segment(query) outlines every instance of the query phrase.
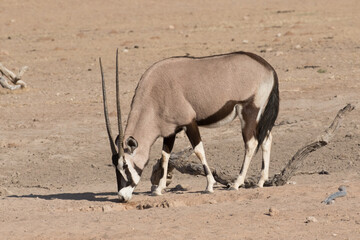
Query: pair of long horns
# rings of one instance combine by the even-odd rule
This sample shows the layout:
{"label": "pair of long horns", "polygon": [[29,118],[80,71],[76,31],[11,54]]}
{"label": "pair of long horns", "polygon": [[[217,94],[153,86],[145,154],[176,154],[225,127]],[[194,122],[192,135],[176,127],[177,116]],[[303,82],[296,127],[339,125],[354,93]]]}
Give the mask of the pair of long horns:
{"label": "pair of long horns", "polygon": [[119,157],[123,156],[124,152],[123,145],[123,131],[121,117],[120,100],[119,91],[118,60],[118,50],[117,48],[116,55],[116,95],[117,115],[119,136],[119,138],[117,142],[117,148],[119,152],[118,153],[115,147],[115,143],[112,136],[111,128],[109,118],[107,103],[106,90],[102,65],[101,58],[99,58],[100,67],[102,80],[103,103],[104,105],[104,113],[107,131],[109,139],[111,150],[114,157],[117,153]]}

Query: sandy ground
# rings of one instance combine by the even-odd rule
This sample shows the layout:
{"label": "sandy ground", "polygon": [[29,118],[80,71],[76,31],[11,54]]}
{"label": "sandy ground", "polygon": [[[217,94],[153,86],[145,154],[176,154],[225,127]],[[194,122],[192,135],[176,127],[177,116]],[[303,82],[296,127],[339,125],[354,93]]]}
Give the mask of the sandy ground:
{"label": "sandy ground", "polygon": [[[161,197],[149,196],[151,167],[160,155],[161,141],[157,141],[152,148],[151,159],[131,202],[124,204],[117,201],[115,180],[102,111],[101,89],[98,57],[102,57],[108,86],[109,99],[114,100],[115,50],[120,49],[121,102],[125,120],[136,85],[142,74],[152,63],[167,57],[181,55],[203,56],[242,50],[256,53],[268,60],[278,72],[280,82],[281,110],[273,133],[274,137],[270,175],[278,173],[295,152],[326,129],[340,108],[350,102],[359,108],[360,92],[360,3],[356,0],[330,1],[297,1],[291,0],[261,1],[121,1],[82,1],[8,0],[0,2],[0,62],[14,71],[25,65],[30,66],[23,79],[30,87],[19,91],[0,90],[0,239],[360,239],[360,122],[357,108],[346,118],[330,144],[309,156],[295,177],[291,185],[259,189],[241,189],[237,192],[225,190],[217,185],[214,195],[202,194],[206,184],[205,178],[176,174],[170,188],[180,184],[187,187],[187,191],[169,191]],[[244,154],[239,119],[227,126],[216,129],[201,129],[210,166],[227,170],[235,174],[239,171]],[[331,205],[320,204],[328,195],[336,191],[341,184],[347,186],[348,194]],[[260,153],[253,160],[248,176],[258,175],[261,167]],[[190,145],[183,135],[176,139],[175,151]],[[115,123],[115,105],[111,100],[111,121]],[[327,170],[330,175],[305,174]],[[269,208],[276,209],[273,216],[268,216]],[[316,221],[306,221],[311,215]]]}

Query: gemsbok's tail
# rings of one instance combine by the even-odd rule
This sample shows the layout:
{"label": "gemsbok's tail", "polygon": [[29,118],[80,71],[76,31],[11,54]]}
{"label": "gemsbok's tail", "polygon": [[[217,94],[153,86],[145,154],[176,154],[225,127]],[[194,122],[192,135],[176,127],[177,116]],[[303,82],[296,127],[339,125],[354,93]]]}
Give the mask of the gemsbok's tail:
{"label": "gemsbok's tail", "polygon": [[257,150],[255,151],[258,151],[264,140],[271,131],[275,123],[275,121],[278,115],[279,109],[279,97],[278,78],[276,73],[274,70],[273,74],[274,78],[274,84],[264,111],[257,125],[256,132],[258,143]]}

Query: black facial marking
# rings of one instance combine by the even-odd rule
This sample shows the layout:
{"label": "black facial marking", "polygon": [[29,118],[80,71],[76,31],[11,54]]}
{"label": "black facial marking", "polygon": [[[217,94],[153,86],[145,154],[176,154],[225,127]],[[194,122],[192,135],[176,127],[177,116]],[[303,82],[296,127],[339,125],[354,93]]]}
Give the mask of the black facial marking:
{"label": "black facial marking", "polygon": [[127,165],[124,165],[125,174],[126,174],[128,181],[126,184],[126,186],[132,185],[131,186],[131,187],[135,187],[136,185],[133,180],[132,176]]}
{"label": "black facial marking", "polygon": [[134,163],[134,168],[139,176],[141,176],[143,170],[140,168],[135,164]]}
{"label": "black facial marking", "polygon": [[118,165],[119,155],[118,154],[114,154],[113,156],[112,154],[112,162],[115,167],[119,166]]}

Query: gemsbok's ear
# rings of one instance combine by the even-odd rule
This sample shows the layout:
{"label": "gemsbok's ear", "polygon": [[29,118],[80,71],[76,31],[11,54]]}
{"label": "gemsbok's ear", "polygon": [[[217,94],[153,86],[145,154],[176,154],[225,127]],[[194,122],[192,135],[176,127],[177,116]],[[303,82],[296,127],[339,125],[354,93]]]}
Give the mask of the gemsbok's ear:
{"label": "gemsbok's ear", "polygon": [[128,137],[125,143],[126,143],[126,147],[129,148],[131,155],[138,146],[138,142],[131,136],[129,137]]}

